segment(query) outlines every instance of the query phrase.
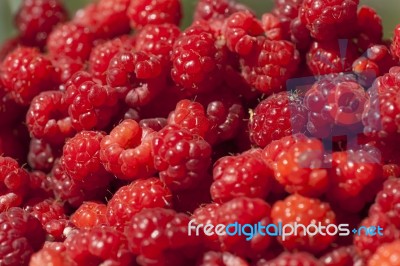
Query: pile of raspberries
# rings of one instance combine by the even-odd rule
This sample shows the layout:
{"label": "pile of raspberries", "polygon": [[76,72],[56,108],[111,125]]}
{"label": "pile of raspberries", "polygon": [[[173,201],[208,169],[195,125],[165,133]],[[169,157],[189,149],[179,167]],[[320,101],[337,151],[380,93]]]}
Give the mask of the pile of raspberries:
{"label": "pile of raspberries", "polygon": [[[400,131],[400,25],[395,29],[392,40],[383,39],[382,19],[373,8],[359,5],[359,0],[276,0],[273,9],[259,17],[245,5],[231,0],[200,0],[193,6],[192,23],[185,30],[179,27],[182,17],[181,0],[99,0],[68,16],[61,0],[23,0],[14,20],[18,34],[4,43],[0,49],[0,266],[130,266],[274,266],[400,266]],[[347,236],[299,233],[286,238],[257,235],[250,240],[245,236],[188,234],[188,225],[192,221],[196,224],[318,224],[349,224],[350,228],[378,226],[383,228],[382,235],[351,234]]]}

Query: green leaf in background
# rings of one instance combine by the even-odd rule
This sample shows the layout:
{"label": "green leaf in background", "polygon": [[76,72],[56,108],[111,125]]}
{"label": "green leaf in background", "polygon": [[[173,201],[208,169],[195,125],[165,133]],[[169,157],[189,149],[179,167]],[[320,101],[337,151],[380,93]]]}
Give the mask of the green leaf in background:
{"label": "green leaf in background", "polygon": [[[386,38],[390,38],[396,25],[400,23],[400,7],[399,0],[360,0],[361,4],[371,6],[377,10],[378,14],[382,17],[384,26],[385,34]],[[21,0],[0,0],[0,42],[11,36],[15,35],[15,31],[13,27],[12,14],[17,10]],[[273,0],[240,0],[238,1],[248,5],[260,15],[265,12],[270,10],[273,4]],[[197,0],[182,0],[184,12],[184,20],[182,24],[184,27],[190,24],[192,14],[196,4]],[[72,14],[79,8],[91,2],[91,0],[63,0]]]}

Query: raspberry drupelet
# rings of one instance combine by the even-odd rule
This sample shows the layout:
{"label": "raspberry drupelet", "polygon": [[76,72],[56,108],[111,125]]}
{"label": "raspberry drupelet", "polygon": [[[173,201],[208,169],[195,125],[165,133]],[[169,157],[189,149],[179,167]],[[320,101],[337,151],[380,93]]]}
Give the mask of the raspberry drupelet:
{"label": "raspberry drupelet", "polygon": [[137,260],[139,264],[144,266],[149,265],[174,265],[179,266],[190,265],[194,265],[192,260],[194,260],[199,252],[199,238],[193,235],[189,236],[187,230],[190,219],[186,214],[180,213],[176,213],[175,211],[161,208],[152,208],[142,210],[135,215],[125,228],[125,235],[128,239],[130,251],[137,256]]}
{"label": "raspberry drupelet", "polygon": [[91,228],[107,224],[106,214],[107,208],[105,204],[94,202],[84,202],[70,217],[71,222],[78,228],[84,229],[87,228]]}
{"label": "raspberry drupelet", "polygon": [[15,23],[19,31],[21,41],[24,45],[33,46],[44,48],[48,36],[56,25],[67,20],[67,12],[61,1],[57,0],[23,0],[15,17]]}
{"label": "raspberry drupelet", "polygon": [[105,136],[101,143],[100,157],[105,169],[115,175],[117,178],[130,180],[149,177],[156,172],[154,166],[154,158],[151,145],[152,142],[155,137],[155,133],[151,128],[141,127],[135,120],[124,120],[111,131],[109,135]]}
{"label": "raspberry drupelet", "polygon": [[26,119],[26,123],[30,134],[34,137],[50,143],[58,145],[64,143],[65,139],[74,135],[75,131],[72,126],[72,122],[67,112],[68,105],[64,102],[64,92],[60,91],[46,91],[48,92],[43,92],[34,98],[27,113]]}
{"label": "raspberry drupelet", "polygon": [[45,241],[45,233],[40,223],[40,221],[30,214],[22,209],[14,207],[0,213],[0,225],[2,229],[0,233],[0,246],[2,247],[0,251],[0,264],[3,265],[15,266],[22,265],[28,265],[32,253],[40,249]]}
{"label": "raspberry drupelet", "polygon": [[146,25],[153,24],[157,25],[158,24],[169,23],[179,25],[180,21],[182,17],[182,9],[180,0],[139,0],[135,1],[131,1],[127,12],[132,28],[136,29],[140,29]]}
{"label": "raspberry drupelet", "polygon": [[187,130],[176,126],[171,125],[164,128],[156,134],[152,142],[153,148],[155,168],[160,171],[160,179],[169,187],[173,190],[176,191],[192,188],[202,182],[207,176],[208,169],[211,163],[211,155],[212,149],[209,143],[197,135],[194,135]]}
{"label": "raspberry drupelet", "polygon": [[238,197],[261,198],[266,198],[271,188],[271,184],[273,179],[273,172],[262,158],[262,149],[254,149],[239,155],[222,157],[214,164],[213,173],[214,181],[210,188],[212,197],[215,202],[225,202]]}
{"label": "raspberry drupelet", "polygon": [[106,215],[108,223],[113,226],[123,229],[125,224],[130,221],[134,215],[143,209],[150,208],[163,207],[168,208],[172,207],[172,195],[170,191],[163,182],[156,178],[150,178],[148,179],[140,179],[135,181],[128,185],[122,187],[116,192],[108,203]]}
{"label": "raspberry drupelet", "polygon": [[[274,204],[272,208],[271,216],[274,223],[291,224],[298,223],[306,226],[312,224],[318,226],[319,223],[324,226],[336,223],[336,215],[331,209],[330,205],[317,199],[305,197],[297,194],[293,194],[284,199],[283,201],[279,201]],[[298,234],[289,236],[284,239],[281,237],[278,238],[282,246],[289,250],[297,250],[308,251],[313,253],[317,253],[322,251],[329,247],[329,246],[335,239],[335,235],[324,234],[320,233],[311,235],[305,233],[304,229],[299,228]]]}
{"label": "raspberry drupelet", "polygon": [[307,119],[307,114],[306,109],[299,94],[290,92],[282,92],[272,95],[260,102],[251,114],[248,126],[249,128],[249,136],[252,143],[257,145],[262,148],[263,148],[271,142],[296,133],[304,132]]}
{"label": "raspberry drupelet", "polygon": [[0,77],[4,85],[5,92],[9,92],[11,98],[18,103],[22,105],[29,105],[32,99],[41,92],[45,90],[56,89],[56,72],[50,60],[44,55],[39,52],[36,48],[18,47],[6,57],[0,67]]}

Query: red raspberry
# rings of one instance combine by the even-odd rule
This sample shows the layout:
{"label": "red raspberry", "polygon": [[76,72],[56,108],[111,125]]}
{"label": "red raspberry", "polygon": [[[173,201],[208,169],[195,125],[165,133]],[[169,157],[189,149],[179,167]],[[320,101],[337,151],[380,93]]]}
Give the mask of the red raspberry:
{"label": "red raspberry", "polygon": [[155,135],[153,130],[149,128],[142,128],[133,120],[125,120],[117,126],[102,140],[101,145],[100,157],[105,168],[112,173],[118,178],[131,180],[133,179],[149,177],[156,172],[153,165],[154,158],[152,152],[151,143]]}
{"label": "red raspberry", "polygon": [[81,229],[90,228],[107,224],[106,214],[107,208],[105,204],[93,202],[85,202],[71,215],[70,220],[76,227]]}
{"label": "red raspberry", "polygon": [[27,172],[23,169],[19,167],[18,162],[13,159],[9,157],[4,157],[0,156],[0,184],[1,188],[0,197],[0,213],[5,211],[11,207],[16,207],[21,205],[29,187],[29,176]]}
{"label": "red raspberry", "polygon": [[65,250],[56,249],[51,247],[52,246],[46,245],[51,242],[45,242],[45,244],[42,249],[40,249],[37,253],[33,254],[30,260],[29,265],[30,266],[41,266],[45,265],[60,266],[64,266],[71,265],[72,263],[71,259],[65,255]]}
{"label": "red raspberry", "polygon": [[310,31],[313,37],[319,40],[332,40],[351,37],[353,33],[357,30],[355,25],[357,25],[357,8],[360,0],[334,0],[327,3],[323,4],[318,0],[304,0],[299,11],[299,15],[303,23],[305,23]]}
{"label": "red raspberry", "polygon": [[400,265],[399,254],[398,252],[400,248],[400,239],[389,244],[385,244],[378,248],[377,250],[368,262],[368,266],[380,266],[384,265],[391,266],[398,266]]}
{"label": "red raspberry", "polygon": [[195,236],[188,236],[188,229],[189,217],[182,213],[176,213],[175,211],[161,208],[153,208],[149,209],[145,209],[134,215],[132,219],[125,228],[125,234],[129,242],[129,247],[132,252],[138,256],[137,260],[140,265],[193,265],[190,261],[198,251],[198,241]]}
{"label": "red raspberry", "polygon": [[132,37],[128,36],[123,36],[101,43],[94,47],[90,54],[89,63],[89,71],[93,76],[95,78],[101,80],[103,84],[106,84],[106,79],[107,69],[111,60],[117,53],[125,51],[130,51],[134,46]]}
{"label": "red raspberry", "polygon": [[[197,225],[202,224],[204,225],[209,224],[216,225],[218,216],[217,213],[220,206],[218,203],[210,203],[203,205],[199,205],[193,212],[192,216],[191,217],[195,224]],[[206,234],[202,235],[203,240],[203,244],[209,249],[214,250],[220,250],[221,248],[221,243],[220,243],[218,235],[215,234],[211,235],[204,235]],[[194,232],[192,231],[192,233],[196,233]]]}
{"label": "red raspberry", "polygon": [[395,30],[394,34],[394,38],[392,43],[391,46],[391,50],[392,54],[400,60],[400,25],[398,25]]}
{"label": "red raspberry", "polygon": [[156,25],[149,24],[144,26],[142,30],[138,33],[136,45],[136,50],[141,51],[155,55],[165,59],[168,61],[174,44],[176,40],[180,35],[181,31],[180,31],[179,27],[173,24],[165,23],[166,24]]}
{"label": "red raspberry", "polygon": [[290,26],[290,34],[291,32],[290,40],[295,44],[297,49],[303,52],[308,51],[311,45],[313,40],[311,36],[310,37],[310,32],[307,28],[305,24],[306,23],[303,23],[299,17],[297,17],[291,21]]}
{"label": "red raspberry", "polygon": [[359,210],[364,206],[366,202],[372,201],[384,182],[383,175],[382,166],[378,158],[364,150],[348,150],[341,152],[335,152],[330,156],[327,159],[331,165],[329,171],[329,175],[331,182],[328,193],[328,197],[332,203],[339,206],[343,209],[350,211]]}
{"label": "red raspberry", "polygon": [[308,119],[307,128],[310,133],[314,136],[323,138],[334,135],[339,135],[338,132],[358,132],[362,132],[361,125],[361,120],[365,105],[368,100],[368,95],[361,86],[350,77],[344,76],[328,77],[316,82],[306,94],[304,98],[304,104],[308,111]]}
{"label": "red raspberry", "polygon": [[196,135],[191,134],[188,130],[180,128],[176,126],[168,126],[163,129],[154,137],[153,142],[154,164],[156,169],[160,171],[160,179],[169,187],[173,190],[176,191],[182,190],[194,187],[200,183],[206,177],[211,161],[211,154],[212,150],[210,144]]}
{"label": "red raspberry", "polygon": [[107,219],[110,225],[122,227],[131,220],[134,215],[143,209],[147,208],[166,207],[166,208],[171,207],[172,201],[172,195],[169,189],[165,185],[165,184],[158,179],[154,178],[150,178],[148,179],[140,179],[131,183],[130,185],[124,186],[119,189],[108,203],[107,208]]}
{"label": "red raspberry", "polygon": [[206,116],[204,108],[201,104],[197,102],[193,102],[189,100],[185,99],[178,102],[174,111],[171,112],[168,118],[168,125],[175,125],[182,128],[187,130],[191,133],[195,135],[199,135],[201,137],[205,136],[210,127],[210,122]]}
{"label": "red raspberry", "polygon": [[184,92],[191,95],[201,92],[211,91],[217,87],[222,81],[221,71],[225,62],[226,52],[223,47],[220,47],[209,25],[204,22],[196,22],[182,33],[181,37],[177,39],[174,45],[172,55],[172,60],[173,66],[171,74],[173,79],[176,83],[184,88]]}
{"label": "red raspberry", "polygon": [[34,137],[53,144],[59,144],[64,142],[66,138],[73,136],[75,131],[72,127],[70,118],[67,113],[67,105],[64,101],[64,93],[60,91],[50,91],[46,92],[43,92],[34,98],[26,116],[26,123],[30,133]]}
{"label": "red raspberry", "polygon": [[226,40],[226,44],[229,50],[242,56],[248,55],[253,49],[257,42],[257,36],[261,36],[264,32],[260,21],[249,11],[241,11],[233,14],[225,20],[225,23],[222,32],[223,35]]}
{"label": "red raspberry", "polygon": [[151,24],[157,25],[158,24],[169,23],[179,25],[182,15],[181,4],[180,0],[139,0],[135,1],[131,1],[127,13],[131,23],[132,28],[136,29],[140,29],[146,25]]}
{"label": "red raspberry", "polygon": [[198,261],[196,265],[203,266],[225,266],[229,265],[240,266],[249,266],[248,262],[244,259],[228,252],[221,252],[209,251],[203,254],[203,255]]}
{"label": "red raspberry", "polygon": [[123,92],[126,96],[125,101],[130,107],[135,108],[146,105],[161,91],[166,87],[166,80],[165,65],[157,56],[143,52],[120,52],[113,57],[108,67],[107,74],[107,83],[112,87]]}
{"label": "red raspberry", "polygon": [[194,21],[200,20],[211,21],[211,22],[216,21],[222,21],[232,14],[241,11],[248,10],[248,7],[240,3],[238,3],[234,0],[199,0],[197,3],[194,15]]}
{"label": "red raspberry", "polygon": [[67,22],[69,23],[62,24],[52,31],[48,38],[47,43],[47,47],[50,55],[55,56],[61,56],[59,55],[70,57],[74,59],[80,59],[84,61],[88,59],[93,46],[93,44],[95,37],[93,33],[90,28],[77,24],[73,22]]}
{"label": "red raspberry", "polygon": [[[318,225],[320,222],[322,226],[326,226],[336,223],[335,214],[331,209],[330,205],[317,199],[309,198],[296,194],[287,197],[285,200],[276,202],[272,208],[271,216],[275,224],[281,223],[284,224],[293,224],[296,222],[303,225],[308,226],[311,224]],[[319,233],[315,235],[305,234],[305,230],[300,227],[299,226],[297,235],[287,236],[285,240],[281,237],[278,238],[282,246],[289,250],[302,250],[317,253],[326,249],[334,240],[335,236],[326,234],[324,235]]]}
{"label": "red raspberry", "polygon": [[249,84],[262,92],[268,94],[282,90],[285,86],[287,80],[296,72],[300,60],[298,51],[292,43],[285,41],[277,41],[267,40],[265,37],[257,38],[257,42],[250,54],[245,57],[241,60],[242,75]]}
{"label": "red raspberry", "polygon": [[308,138],[303,135],[295,135],[282,138],[282,140],[274,141],[264,149],[264,155],[266,160],[270,163],[274,170],[276,179],[280,184],[284,186],[286,191],[292,193],[296,192],[306,196],[318,196],[325,192],[328,186],[329,179],[326,169],[323,169],[324,149],[322,142],[317,139]]}
{"label": "red raspberry", "polygon": [[329,252],[321,257],[320,260],[323,266],[343,266],[362,265],[358,263],[362,262],[358,256],[354,246],[348,246],[346,247],[341,247],[337,248],[330,252]]}
{"label": "red raspberry", "polygon": [[56,84],[55,83],[56,76],[54,68],[49,60],[36,49],[34,48],[18,47],[6,57],[0,67],[1,72],[0,77],[4,85],[4,89],[9,93],[13,100],[22,105],[29,105],[32,99],[41,92],[45,90],[50,90],[54,88]]}
{"label": "red raspberry", "polygon": [[56,159],[61,156],[61,149],[57,147],[54,147],[42,140],[34,138],[32,138],[30,144],[28,159],[29,166],[36,170],[40,170],[46,172],[50,172],[53,166]]}
{"label": "red raspberry", "polygon": [[105,170],[100,160],[100,144],[104,137],[104,133],[93,131],[82,131],[66,142],[63,148],[63,153],[61,159],[61,164],[67,175],[69,175],[72,179],[82,183],[85,187],[92,188],[104,187],[108,185],[111,179],[111,175]]}
{"label": "red raspberry", "polygon": [[380,44],[382,41],[383,33],[382,18],[377,14],[376,10],[370,7],[366,6],[362,6],[358,11],[358,29],[359,27],[358,45],[363,51],[373,45]]}
{"label": "red raspberry", "polygon": [[359,54],[357,46],[350,41],[346,42],[341,42],[340,40],[337,42],[316,42],[312,43],[310,50],[306,53],[307,64],[312,73],[316,76],[324,75],[334,73],[346,72],[350,72],[352,67],[352,63],[358,58]]}
{"label": "red raspberry", "polygon": [[306,110],[299,95],[295,93],[285,92],[281,92],[272,95],[259,103],[250,117],[249,126],[248,124],[250,140],[255,144],[263,148],[264,147],[274,140],[300,132],[304,132],[306,121]]}
{"label": "red raspberry", "polygon": [[[223,224],[228,225],[236,222],[240,225],[249,224],[253,225],[259,223],[264,226],[270,224],[270,213],[271,209],[268,203],[260,199],[254,199],[243,197],[239,197],[225,203],[220,206],[217,211],[217,224]],[[227,251],[242,257],[249,258],[253,258],[257,257],[267,250],[271,243],[272,239],[268,236],[264,236],[256,233],[251,240],[246,240],[247,236],[241,235],[237,235],[231,236],[227,235],[219,236],[222,246],[223,251]]]}
{"label": "red raspberry", "polygon": [[304,252],[300,252],[292,253],[284,252],[279,255],[279,256],[272,260],[262,263],[257,264],[257,266],[281,266],[285,265],[296,266],[321,266],[320,262],[313,256],[311,254]]}
{"label": "red raspberry", "polygon": [[52,32],[53,28],[59,23],[67,20],[67,12],[60,0],[24,0],[21,5],[15,17],[15,22],[20,34],[22,43],[29,46],[37,46],[41,48],[45,46],[48,35]]}
{"label": "red raspberry", "polygon": [[225,202],[238,197],[261,198],[266,198],[271,188],[271,182],[273,178],[273,172],[265,163],[262,158],[262,149],[255,149],[236,156],[228,156],[220,158],[214,165],[213,174],[214,182],[211,186],[211,194],[214,201],[219,202]]}
{"label": "red raspberry", "polygon": [[87,230],[82,229],[72,233],[65,241],[66,251],[66,255],[72,259],[77,265],[98,265],[102,264],[107,265],[131,265],[133,262],[133,257],[128,250],[127,239],[122,233],[111,227],[95,227]]}
{"label": "red raspberry", "polygon": [[39,250],[45,241],[45,233],[39,221],[27,212],[19,208],[11,208],[6,211],[0,213],[0,226],[2,229],[0,232],[0,246],[2,247],[0,251],[0,264],[3,265],[15,266],[22,265],[28,265],[30,257],[32,253]]}
{"label": "red raspberry", "polygon": [[119,109],[118,104],[119,93],[116,89],[109,86],[99,84],[88,72],[78,72],[68,81],[66,85],[65,102],[68,106],[68,113],[72,120],[72,125],[77,131],[95,129],[103,129],[107,127],[114,116],[115,116]]}
{"label": "red raspberry", "polygon": [[400,179],[393,178],[388,180],[384,183],[383,189],[378,193],[375,200],[375,204],[370,208],[370,213],[381,213],[385,215],[390,221],[400,229],[400,196],[397,192],[400,188]]}
{"label": "red raspberry", "polygon": [[396,63],[391,54],[388,48],[384,45],[373,45],[367,49],[366,53],[355,61],[353,63],[353,71],[358,77],[358,82],[365,87],[370,87],[373,83],[376,78],[385,74],[389,72],[390,68],[396,65]]}
{"label": "red raspberry", "polygon": [[286,31],[286,24],[278,16],[271,13],[266,13],[262,15],[261,21],[265,36],[269,39],[272,40],[280,40],[287,39],[288,31]]}
{"label": "red raspberry", "polygon": [[59,83],[64,85],[74,74],[78,72],[83,70],[86,66],[84,64],[81,59],[74,59],[63,55],[61,56],[57,56],[51,59],[54,67],[58,76]]}
{"label": "red raspberry", "polygon": [[378,226],[384,230],[380,232],[384,235],[367,235],[362,233],[354,236],[354,244],[358,252],[365,260],[371,257],[381,245],[392,242],[396,240],[400,239],[400,233],[399,229],[394,226],[388,219],[385,215],[377,213],[370,216],[364,219],[360,225],[361,227],[363,226],[367,228],[374,226],[378,229]]}

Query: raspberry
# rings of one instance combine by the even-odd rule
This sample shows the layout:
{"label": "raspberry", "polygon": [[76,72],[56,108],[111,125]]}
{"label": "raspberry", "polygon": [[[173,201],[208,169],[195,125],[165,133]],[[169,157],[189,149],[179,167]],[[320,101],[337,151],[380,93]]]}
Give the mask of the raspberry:
{"label": "raspberry", "polygon": [[264,149],[264,155],[266,160],[270,163],[274,170],[276,180],[290,193],[296,192],[306,196],[318,196],[325,192],[328,186],[329,177],[326,169],[323,169],[324,149],[322,142],[317,139],[308,138],[303,135],[295,135],[282,138],[282,140],[274,141]]}
{"label": "raspberry", "polygon": [[389,72],[390,68],[396,65],[395,61],[390,53],[389,49],[384,45],[373,45],[367,49],[366,54],[362,56],[353,62],[353,71],[358,77],[359,83],[366,87],[370,87],[373,83],[376,78],[383,75],[388,72]]}
{"label": "raspberry", "polygon": [[35,48],[21,47],[17,48],[6,57],[0,67],[0,77],[4,85],[5,90],[10,93],[10,97],[18,103],[22,105],[28,105],[34,97],[44,90],[50,90],[54,88],[56,84],[55,83],[56,76],[54,68],[48,58],[43,55]]}
{"label": "raspberry", "polygon": [[45,242],[45,243],[44,247],[37,252],[38,253],[33,254],[29,263],[30,266],[41,266],[45,265],[60,266],[70,265],[72,263],[69,257],[66,257],[65,250],[61,250],[50,247],[47,244],[50,242]]}
{"label": "raspberry", "polygon": [[384,183],[383,188],[377,195],[375,200],[375,204],[370,208],[370,213],[380,213],[384,214],[390,221],[400,229],[400,195],[397,194],[397,192],[400,188],[400,179],[395,179],[393,178],[388,180]]}
{"label": "raspberry", "polygon": [[[246,224],[254,224],[259,223],[265,226],[271,222],[270,217],[270,206],[264,201],[260,199],[254,199],[243,197],[239,197],[225,203],[220,206],[217,211],[217,224],[223,224],[227,225],[236,222],[241,225]],[[272,239],[267,236],[263,236],[259,234],[255,234],[251,240],[246,240],[247,237],[243,235],[238,235],[230,236],[228,235],[218,236],[222,244],[222,249],[242,257],[253,258],[258,256],[267,250],[270,245]]]}
{"label": "raspberry", "polygon": [[5,211],[11,207],[16,207],[21,205],[26,194],[29,186],[29,176],[27,172],[23,169],[19,167],[18,162],[11,158],[7,157],[0,156],[0,184],[1,188],[0,195],[0,213]]}
{"label": "raspberry", "polygon": [[48,35],[52,32],[53,28],[59,23],[67,20],[67,12],[60,0],[24,0],[21,5],[15,17],[15,23],[20,34],[22,43],[29,46],[37,46],[41,48],[45,46]]}
{"label": "raspberry", "polygon": [[228,156],[220,158],[214,165],[213,173],[214,181],[210,188],[212,197],[215,202],[225,202],[238,197],[261,198],[266,198],[271,188],[271,183],[273,176],[273,172],[265,163],[262,158],[262,149],[255,149],[236,156]]}
{"label": "raspberry", "polygon": [[112,119],[118,111],[118,100],[119,94],[116,89],[105,85],[100,85],[88,72],[78,72],[68,81],[66,85],[65,102],[68,106],[68,113],[71,118],[73,127],[77,130],[103,129],[108,126]]}
{"label": "raspberry", "polygon": [[133,261],[133,256],[129,253],[127,245],[127,240],[122,233],[111,227],[95,227],[87,230],[83,229],[73,233],[65,241],[66,251],[66,255],[72,259],[77,265],[98,265],[102,264],[107,265],[130,265]]}
{"label": "raspberry", "polygon": [[398,25],[395,30],[394,34],[394,38],[392,43],[391,46],[391,50],[392,54],[400,60],[400,25]]}
{"label": "raspberry", "polygon": [[357,8],[360,0],[334,0],[323,5],[317,0],[304,0],[299,11],[299,15],[303,23],[305,23],[310,31],[312,36],[313,37],[319,40],[332,40],[351,37],[356,30],[357,18]]}
{"label": "raspberry", "polygon": [[160,171],[160,179],[169,187],[174,191],[187,189],[195,186],[201,182],[205,177],[211,162],[211,145],[196,135],[191,134],[188,130],[183,129],[176,126],[168,126],[163,129],[154,137],[153,142],[154,164],[156,169]]}
{"label": "raspberry", "polygon": [[188,130],[190,133],[204,137],[209,129],[209,125],[210,125],[209,121],[206,116],[204,108],[201,104],[197,102],[193,102],[189,100],[185,99],[178,102],[174,111],[171,112],[168,118],[168,125],[175,125],[184,129]]}
{"label": "raspberry", "polygon": [[283,89],[287,80],[296,72],[300,60],[298,51],[297,51],[292,43],[285,41],[277,41],[267,40],[265,37],[257,38],[257,42],[249,55],[240,60],[243,76],[247,82],[261,92],[268,94],[279,91]]}
{"label": "raspberry", "polygon": [[379,214],[374,214],[366,218],[362,221],[361,226],[368,228],[372,226],[383,228],[383,231],[379,232],[384,235],[374,235],[376,236],[362,234],[358,234],[354,236],[354,244],[358,252],[365,260],[371,257],[382,244],[392,242],[400,238],[400,231],[390,222],[386,216],[378,213]]}
{"label": "raspberry", "polygon": [[358,11],[358,29],[359,27],[358,45],[363,51],[373,45],[378,44],[382,42],[383,33],[382,20],[380,16],[376,12],[373,8],[366,6],[361,6]]}
{"label": "raspberry", "polygon": [[307,60],[307,64],[312,73],[317,76],[335,73],[346,72],[351,71],[352,63],[359,57],[358,49],[352,41],[347,41],[343,42],[339,41],[340,42],[316,42],[312,43],[310,49],[306,55]]}
{"label": "raspberry", "polygon": [[89,71],[93,76],[95,78],[101,80],[103,84],[106,84],[106,79],[107,69],[111,60],[117,53],[131,50],[133,47],[133,42],[131,37],[127,36],[122,36],[99,44],[95,46],[91,52],[89,60]]}
{"label": "raspberry", "polygon": [[181,4],[180,0],[139,0],[137,1],[131,1],[127,12],[132,28],[139,29],[149,24],[157,25],[158,24],[169,23],[179,25],[180,21],[182,17],[181,10]]}
{"label": "raspberry", "polygon": [[257,40],[257,36],[261,36],[264,31],[261,24],[254,15],[249,11],[241,11],[233,14],[225,20],[225,23],[222,32],[223,35],[226,40],[226,44],[229,50],[242,56],[248,55],[256,44]]}
{"label": "raspberry", "polygon": [[189,217],[182,213],[176,213],[175,211],[161,208],[152,208],[150,209],[145,209],[136,214],[128,224],[125,229],[125,234],[129,242],[129,247],[132,252],[139,257],[137,259],[140,265],[193,265],[190,261],[198,251],[198,242],[195,236],[189,236],[187,230],[189,221]]}
{"label": "raspberry", "polygon": [[52,168],[56,159],[61,156],[61,149],[53,147],[45,141],[38,139],[32,137],[30,144],[28,159],[29,166],[36,170],[40,170],[45,172],[49,172]]}
{"label": "raspberry", "polygon": [[357,263],[359,259],[356,253],[354,246],[348,246],[346,247],[341,247],[337,248],[330,252],[324,255],[320,258],[320,262],[325,266],[343,266],[360,265]]}
{"label": "raspberry", "polygon": [[145,52],[120,52],[113,57],[108,67],[107,74],[107,84],[116,89],[123,91],[126,96],[125,101],[130,107],[135,108],[148,104],[158,93],[164,89],[166,76],[163,62],[156,56]]}
{"label": "raspberry", "polygon": [[368,262],[368,266],[378,266],[382,265],[399,266],[400,264],[399,258],[398,251],[400,248],[400,239],[389,244],[381,245],[383,246],[379,247],[375,253]]}
{"label": "raspberry", "polygon": [[360,149],[361,150],[349,150],[342,152],[335,152],[326,159],[332,164],[329,173],[331,184],[328,193],[328,197],[333,204],[338,204],[340,207],[350,211],[355,210],[360,210],[367,201],[372,201],[384,181],[382,167],[378,158],[364,150]]}
{"label": "raspberry", "polygon": [[87,228],[91,228],[102,225],[107,224],[106,214],[107,208],[105,204],[93,202],[84,202],[70,217],[71,222],[78,228],[83,229]]}
{"label": "raspberry", "polygon": [[143,209],[147,208],[166,207],[171,207],[172,195],[169,189],[165,185],[165,184],[158,179],[154,178],[150,178],[148,179],[140,179],[131,183],[130,185],[124,186],[119,189],[108,203],[106,216],[109,223],[111,225],[119,227],[124,225],[131,220],[134,215]]}
{"label": "raspberry", "polygon": [[172,55],[172,60],[173,66],[171,74],[173,79],[176,83],[184,88],[184,92],[190,95],[196,94],[200,92],[204,92],[211,91],[217,87],[222,81],[221,75],[222,67],[225,62],[226,52],[223,48],[219,47],[217,42],[209,25],[204,22],[195,23],[182,33],[181,37],[177,39],[174,45]]}
{"label": "raspberry", "polygon": [[282,92],[272,95],[259,103],[250,117],[249,126],[248,124],[249,130],[250,140],[255,144],[261,147],[264,147],[274,140],[300,132],[304,132],[306,121],[306,110],[299,95],[295,93],[285,92]]}
{"label": "raspberry", "polygon": [[[273,205],[271,215],[274,223],[291,224],[297,223],[307,226],[311,224],[317,225],[320,223],[324,226],[336,223],[335,214],[331,209],[328,203],[322,202],[320,200],[301,196],[302,195],[292,194],[282,201],[278,201]],[[278,238],[282,246],[289,250],[301,250],[316,253],[324,250],[334,241],[335,236],[324,234],[309,235],[305,233],[305,229],[300,228],[297,235],[288,236],[286,239]]]}
{"label": "raspberry", "polygon": [[269,39],[272,40],[280,40],[287,39],[288,32],[285,31],[286,24],[281,20],[278,16],[271,13],[266,13],[262,15],[261,21],[265,36]]}
{"label": "raspberry", "polygon": [[257,264],[257,266],[279,266],[283,265],[298,266],[320,266],[319,262],[315,257],[308,253],[304,252],[300,252],[292,253],[284,252],[274,259],[270,261],[268,261],[264,263]]}
{"label": "raspberry", "polygon": [[90,28],[83,26],[77,24],[73,22],[69,22],[60,25],[52,31],[48,38],[47,43],[47,47],[50,55],[55,56],[63,55],[75,59],[80,59],[84,61],[88,59],[93,46],[93,44],[95,37],[93,33]]}
{"label": "raspberry", "polygon": [[136,45],[136,50],[141,51],[155,55],[165,59],[168,61],[174,44],[176,40],[179,36],[181,32],[177,25],[166,23],[159,25],[155,25],[149,24],[144,26],[142,30],[138,33]]}
{"label": "raspberry", "polygon": [[221,252],[209,251],[203,254],[203,255],[196,265],[203,266],[224,266],[228,265],[243,266],[248,266],[249,264],[242,258],[228,252]]}
{"label": "raspberry", "polygon": [[45,241],[45,233],[39,221],[27,212],[19,208],[11,208],[6,211],[0,213],[0,225],[2,229],[0,232],[0,246],[2,247],[0,253],[0,264],[13,266],[22,265],[28,265],[30,257],[32,253],[39,250]]}
{"label": "raspberry", "polygon": [[100,160],[100,144],[104,137],[103,133],[92,131],[82,131],[66,142],[63,148],[63,153],[61,159],[61,164],[67,175],[69,175],[72,179],[77,181],[90,188],[106,187],[111,179],[111,175],[105,170]]}
{"label": "raspberry", "polygon": [[360,128],[358,132],[363,132],[360,127],[365,104],[368,100],[368,96],[362,87],[350,77],[344,76],[339,76],[335,77],[328,77],[316,82],[306,94],[304,98],[304,104],[308,110],[308,117],[307,130],[314,136],[324,138],[333,135],[339,135],[338,132],[347,131],[353,132]]}
{"label": "raspberry", "polygon": [[308,51],[312,43],[312,37],[310,36],[310,32],[307,28],[305,24],[303,23],[299,17],[297,17],[291,21],[290,26],[290,30],[291,34],[290,39],[296,46],[297,49],[303,52]]}
{"label": "raspberry", "polygon": [[30,133],[34,137],[53,144],[60,144],[64,142],[66,138],[73,136],[75,131],[72,127],[70,118],[67,113],[67,105],[64,101],[64,93],[60,91],[50,91],[46,92],[43,92],[34,98],[26,116],[26,123]]}
{"label": "raspberry", "polygon": [[73,59],[69,57],[65,56],[57,56],[51,59],[52,63],[55,68],[56,72],[58,76],[59,83],[63,84],[63,85],[76,73],[83,70],[85,66],[81,59]]}
{"label": "raspberry", "polygon": [[121,179],[127,179],[129,180],[148,177],[156,172],[153,165],[154,156],[151,149],[151,143],[155,135],[154,131],[149,128],[142,128],[133,120],[125,120],[113,129],[110,134],[102,139],[101,146],[100,157],[103,164],[106,169]]}
{"label": "raspberry", "polygon": [[194,14],[194,21],[203,20],[212,22],[215,21],[221,21],[225,19],[232,14],[236,12],[243,11],[249,9],[244,5],[240,4],[233,0],[198,0]]}
{"label": "raspberry", "polygon": [[[216,225],[217,223],[217,217],[218,219],[217,213],[220,206],[220,204],[213,202],[214,203],[210,203],[203,205],[199,205],[194,211],[191,217],[194,222],[196,225],[203,224],[203,225],[207,224],[211,224]],[[203,240],[203,244],[208,248],[212,250],[220,250],[220,243],[218,235],[215,234],[211,235],[204,235],[206,234],[202,235]]]}

